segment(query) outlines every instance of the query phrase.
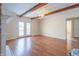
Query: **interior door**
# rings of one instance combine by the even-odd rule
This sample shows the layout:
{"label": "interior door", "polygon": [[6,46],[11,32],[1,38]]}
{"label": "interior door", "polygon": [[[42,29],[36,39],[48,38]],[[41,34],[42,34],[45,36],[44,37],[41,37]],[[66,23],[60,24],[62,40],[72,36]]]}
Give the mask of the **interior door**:
{"label": "interior door", "polygon": [[71,39],[72,35],[72,20],[67,20],[67,39]]}
{"label": "interior door", "polygon": [[72,20],[67,20],[66,27],[67,25],[66,29],[67,27],[67,50],[70,51],[71,49],[71,43],[72,31]]}

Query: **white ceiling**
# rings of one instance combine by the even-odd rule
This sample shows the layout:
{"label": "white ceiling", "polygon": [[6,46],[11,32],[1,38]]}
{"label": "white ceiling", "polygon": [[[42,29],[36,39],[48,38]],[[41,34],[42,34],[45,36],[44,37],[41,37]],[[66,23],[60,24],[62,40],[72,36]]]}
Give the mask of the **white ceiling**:
{"label": "white ceiling", "polygon": [[[67,7],[74,4],[75,3],[48,3],[48,4],[32,12],[33,11],[31,11],[24,15],[26,17],[34,17],[45,14],[46,13],[54,11],[62,8]],[[27,11],[36,5],[38,4],[36,3],[5,3],[7,4],[3,4],[2,7],[2,8],[11,12],[13,12],[17,14],[18,15],[20,15],[26,11]]]}
{"label": "white ceiling", "polygon": [[38,4],[36,3],[4,3],[3,5],[2,3],[2,8],[9,11],[16,13],[18,15],[20,15],[26,11],[27,11],[36,5]]}
{"label": "white ceiling", "polygon": [[45,14],[46,13],[50,12],[63,8],[73,5],[75,4],[73,3],[48,3],[48,4],[32,12],[30,12],[24,15],[25,16],[29,17],[27,16],[31,17],[34,17]]}

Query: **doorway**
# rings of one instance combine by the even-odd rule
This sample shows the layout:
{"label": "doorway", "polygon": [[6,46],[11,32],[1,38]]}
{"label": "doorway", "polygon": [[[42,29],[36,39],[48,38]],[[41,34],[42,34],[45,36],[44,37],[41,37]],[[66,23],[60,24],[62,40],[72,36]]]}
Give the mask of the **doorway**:
{"label": "doorway", "polygon": [[70,40],[72,36],[72,20],[67,20],[67,39],[69,39]]}
{"label": "doorway", "polygon": [[71,42],[72,32],[72,20],[68,19],[66,23],[67,28],[66,26],[67,30],[67,50],[70,51],[71,49],[71,44],[72,40]]}
{"label": "doorway", "polygon": [[79,49],[79,17],[73,17],[75,18],[71,18],[67,19],[66,23],[68,24],[66,24],[67,28],[66,26],[67,30],[67,50],[70,51],[73,49]]}

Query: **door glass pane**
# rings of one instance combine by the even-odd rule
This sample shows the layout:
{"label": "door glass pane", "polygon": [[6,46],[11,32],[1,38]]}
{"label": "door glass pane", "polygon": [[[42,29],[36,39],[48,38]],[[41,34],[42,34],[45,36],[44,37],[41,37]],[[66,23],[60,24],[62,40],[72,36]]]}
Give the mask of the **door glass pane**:
{"label": "door glass pane", "polygon": [[31,31],[30,33],[31,29],[31,24],[30,23],[26,23],[26,35],[30,35]]}
{"label": "door glass pane", "polygon": [[24,34],[24,22],[19,22],[18,26],[19,24],[19,36],[23,36]]}

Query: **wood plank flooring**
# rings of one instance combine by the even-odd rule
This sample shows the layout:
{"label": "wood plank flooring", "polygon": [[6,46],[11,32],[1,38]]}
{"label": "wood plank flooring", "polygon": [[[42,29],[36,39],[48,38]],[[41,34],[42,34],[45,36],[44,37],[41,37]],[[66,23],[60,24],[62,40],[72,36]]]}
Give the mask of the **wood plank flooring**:
{"label": "wood plank flooring", "polygon": [[66,47],[67,49],[65,40],[53,38],[42,36],[35,36],[33,37],[26,37],[18,39],[10,40],[7,41],[7,44],[12,51],[15,56],[66,56],[67,54],[66,55],[67,51]]}

